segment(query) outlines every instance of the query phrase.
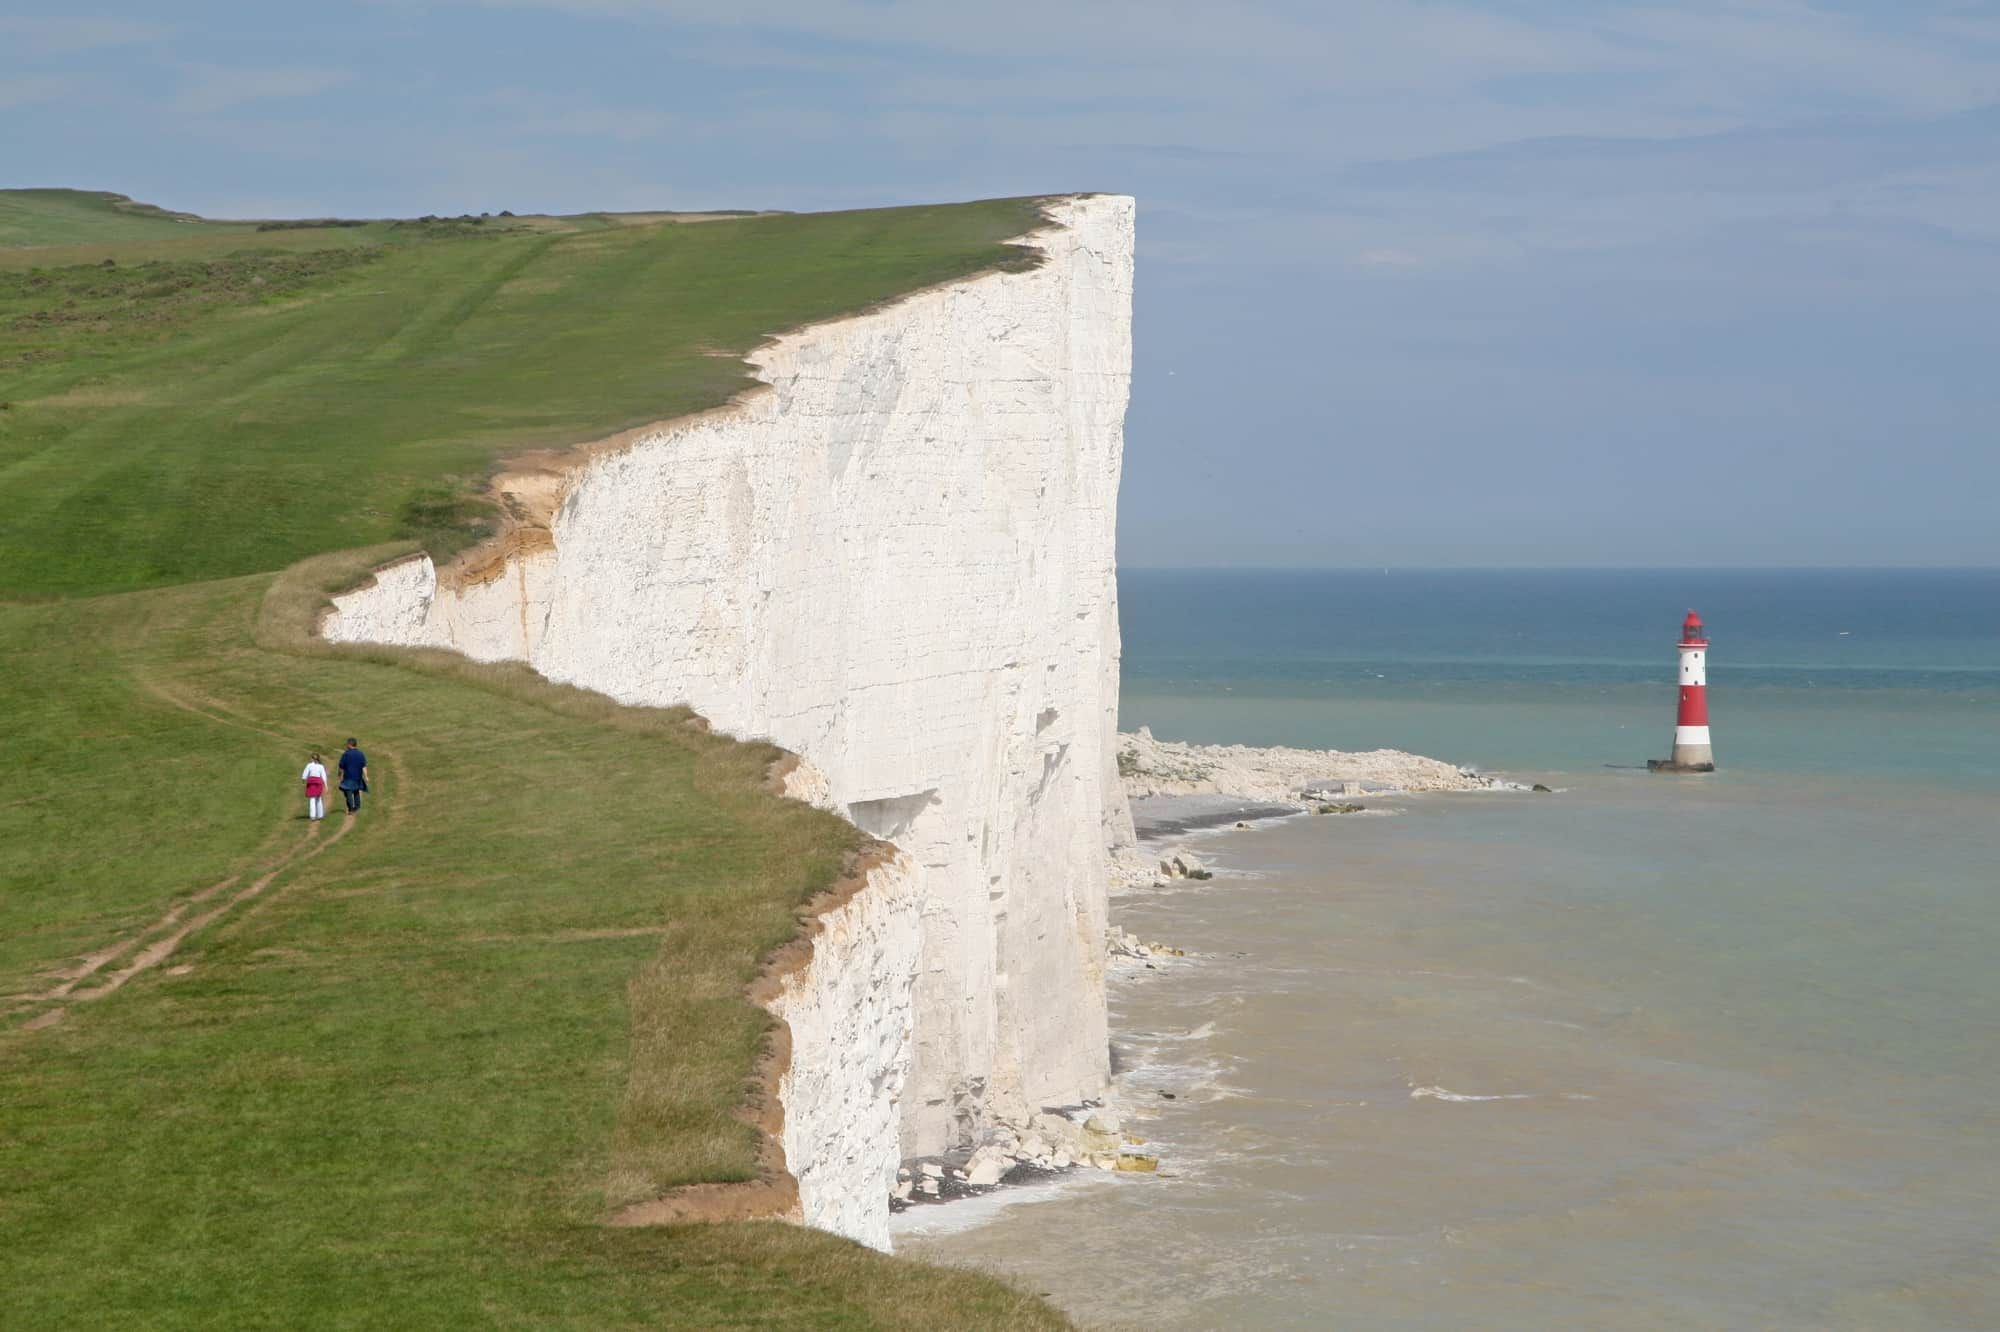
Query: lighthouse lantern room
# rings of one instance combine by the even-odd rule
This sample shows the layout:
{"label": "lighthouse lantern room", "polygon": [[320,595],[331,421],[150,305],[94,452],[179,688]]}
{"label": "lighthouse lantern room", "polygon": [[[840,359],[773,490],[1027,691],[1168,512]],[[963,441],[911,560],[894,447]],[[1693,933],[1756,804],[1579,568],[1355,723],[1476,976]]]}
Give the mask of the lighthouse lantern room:
{"label": "lighthouse lantern room", "polygon": [[1707,712],[1705,669],[1709,643],[1699,615],[1691,608],[1683,623],[1679,644],[1679,703],[1671,755],[1668,759],[1648,761],[1649,770],[1669,772],[1713,772],[1714,766]]}

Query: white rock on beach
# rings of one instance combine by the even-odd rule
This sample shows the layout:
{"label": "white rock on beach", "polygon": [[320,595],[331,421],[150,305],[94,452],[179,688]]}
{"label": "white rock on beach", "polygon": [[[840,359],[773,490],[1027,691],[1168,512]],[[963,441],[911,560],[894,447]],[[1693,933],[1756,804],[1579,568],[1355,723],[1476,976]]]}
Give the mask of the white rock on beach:
{"label": "white rock on beach", "polygon": [[1410,793],[1487,790],[1499,785],[1493,779],[1465,772],[1451,763],[1393,750],[1351,751],[1196,745],[1156,740],[1147,727],[1118,737],[1118,763],[1128,797],[1135,799],[1162,796],[1217,794],[1248,800],[1297,801],[1302,790],[1337,790],[1346,796],[1391,790]]}
{"label": "white rock on beach", "polygon": [[1075,1133],[1073,1123],[1065,1117],[1054,1113],[1043,1112],[1033,1116],[1029,1124],[1029,1129],[1046,1139],[1059,1143],[1066,1141]]}
{"label": "white rock on beach", "polygon": [[1011,1158],[1005,1153],[995,1148],[981,1148],[970,1161],[966,1174],[966,1182],[971,1185],[985,1187],[997,1185],[1012,1163]]}

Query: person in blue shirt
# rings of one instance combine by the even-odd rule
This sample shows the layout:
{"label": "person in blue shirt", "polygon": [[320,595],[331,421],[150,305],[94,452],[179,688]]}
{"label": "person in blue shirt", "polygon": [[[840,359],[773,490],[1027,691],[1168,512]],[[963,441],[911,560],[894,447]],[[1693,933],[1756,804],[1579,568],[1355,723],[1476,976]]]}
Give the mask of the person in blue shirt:
{"label": "person in blue shirt", "polygon": [[359,811],[362,793],[368,791],[366,755],[351,736],[346,742],[346,746],[337,763],[341,776],[339,786],[346,804],[347,814],[352,815]]}

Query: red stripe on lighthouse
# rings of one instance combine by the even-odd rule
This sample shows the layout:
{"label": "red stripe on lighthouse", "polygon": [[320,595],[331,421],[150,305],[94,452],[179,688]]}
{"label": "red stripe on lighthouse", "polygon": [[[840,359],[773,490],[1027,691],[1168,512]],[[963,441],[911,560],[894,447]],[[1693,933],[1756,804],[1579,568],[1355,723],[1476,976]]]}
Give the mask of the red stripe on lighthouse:
{"label": "red stripe on lighthouse", "polygon": [[1680,691],[1677,722],[1678,726],[1708,726],[1705,685],[1683,686]]}

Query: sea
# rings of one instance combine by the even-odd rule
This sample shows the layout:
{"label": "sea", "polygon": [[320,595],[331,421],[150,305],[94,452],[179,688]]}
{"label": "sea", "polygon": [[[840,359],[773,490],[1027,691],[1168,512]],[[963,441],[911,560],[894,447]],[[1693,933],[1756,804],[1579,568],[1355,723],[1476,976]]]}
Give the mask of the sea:
{"label": "sea", "polygon": [[[1114,1066],[1127,1129],[1161,1159],[1158,1175],[1081,1172],[1060,1182],[903,1214],[899,1251],[998,1270],[1092,1326],[1156,1328],[2000,1328],[2000,571],[1394,571],[1123,573],[1122,726],[1179,741],[1414,751],[1552,789],[1380,799],[1361,814],[1281,818],[1175,837],[1212,862],[1215,877],[1115,897],[1114,924],[1190,953],[1123,965],[1113,983]],[[1649,774],[1672,739],[1678,624],[1692,607],[1708,625],[1713,775]]]}

